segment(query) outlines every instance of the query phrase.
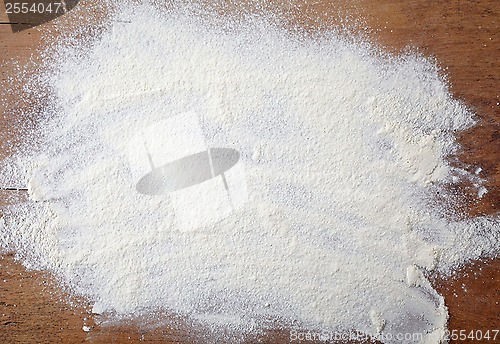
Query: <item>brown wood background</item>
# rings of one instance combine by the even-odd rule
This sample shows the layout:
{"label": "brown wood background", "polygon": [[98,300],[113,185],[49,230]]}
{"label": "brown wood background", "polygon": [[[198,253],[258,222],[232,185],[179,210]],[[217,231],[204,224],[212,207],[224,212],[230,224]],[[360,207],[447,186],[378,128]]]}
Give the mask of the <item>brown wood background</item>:
{"label": "brown wood background", "polygon": [[[472,217],[482,214],[498,214],[500,194],[500,136],[499,131],[500,95],[500,0],[470,0],[435,1],[391,0],[317,1],[294,0],[300,8],[284,13],[290,26],[306,27],[309,32],[338,24],[338,13],[348,14],[353,18],[365,18],[364,33],[388,50],[396,52],[417,48],[425,56],[434,57],[448,76],[453,94],[462,100],[476,112],[480,120],[477,126],[459,135],[462,151],[459,159],[473,168],[478,165],[483,168],[482,176],[487,178],[489,192],[482,200],[474,199],[467,185],[463,185],[463,191],[470,196],[464,207]],[[90,313],[88,303],[66,294],[49,273],[28,271],[15,261],[12,253],[0,255],[0,343],[109,343],[142,342],[185,343],[200,342],[194,331],[179,319],[167,314],[155,314],[167,325],[159,327],[147,319],[127,320],[112,324]],[[450,311],[449,330],[487,330],[500,329],[500,259],[472,263],[460,270],[454,278],[448,279],[432,276],[433,284],[444,296]],[[18,91],[23,82],[9,79],[14,73],[15,61],[22,66],[27,64],[32,54],[37,59],[37,49],[45,44],[41,35],[64,17],[37,27],[13,33],[1,0],[0,5],[0,76],[3,87]],[[5,102],[1,100],[0,138],[17,140],[16,118],[9,116]],[[258,338],[248,339],[249,344],[259,340],[264,343],[289,343],[289,331],[283,329],[270,332]],[[94,18],[101,8],[88,5],[99,1],[82,1],[73,11],[80,11],[86,16]],[[17,101],[20,109],[33,106],[28,99],[23,99],[15,92],[9,92],[7,102]],[[0,191],[0,204],[24,197],[22,193]],[[216,5],[223,12],[238,10],[246,4],[228,5],[221,2]],[[0,159],[11,153],[11,149],[0,142]],[[268,6],[272,10],[280,10],[288,1],[278,1]],[[88,334],[82,330],[83,324],[94,326]],[[500,344],[500,334],[495,342]]]}

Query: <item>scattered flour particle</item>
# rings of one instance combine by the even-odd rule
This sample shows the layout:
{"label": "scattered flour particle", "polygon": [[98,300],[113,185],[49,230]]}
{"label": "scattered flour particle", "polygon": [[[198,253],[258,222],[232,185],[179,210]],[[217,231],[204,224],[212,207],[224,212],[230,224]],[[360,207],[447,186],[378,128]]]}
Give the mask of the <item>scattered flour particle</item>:
{"label": "scattered flour particle", "polygon": [[483,186],[481,186],[478,190],[478,197],[481,198],[487,193],[488,193],[488,190]]}

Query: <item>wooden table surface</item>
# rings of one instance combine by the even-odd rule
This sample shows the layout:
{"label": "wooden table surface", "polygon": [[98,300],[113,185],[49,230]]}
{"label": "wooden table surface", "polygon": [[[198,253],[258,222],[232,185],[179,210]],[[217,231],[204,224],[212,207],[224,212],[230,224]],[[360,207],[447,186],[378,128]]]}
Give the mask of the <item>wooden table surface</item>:
{"label": "wooden table surface", "polygon": [[[471,191],[463,208],[472,216],[484,214],[498,214],[500,194],[500,136],[499,132],[500,96],[500,0],[457,0],[440,2],[428,0],[367,0],[341,1],[315,1],[295,0],[301,7],[286,14],[289,24],[306,27],[311,31],[335,25],[338,11],[356,18],[364,18],[365,34],[389,51],[400,52],[410,48],[435,59],[448,76],[453,94],[475,111],[480,120],[477,126],[460,134],[458,139],[463,148],[458,158],[472,168],[479,165],[483,168],[482,174],[487,180],[488,193],[480,201],[474,198]],[[66,294],[49,273],[28,271],[15,261],[13,253],[5,253],[0,258],[0,343],[76,343],[80,342],[101,343],[144,342],[190,343],[199,341],[193,330],[185,325],[182,320],[168,314],[155,314],[156,319],[162,319],[165,325],[160,327],[147,319],[109,323],[90,313],[89,303]],[[445,298],[450,313],[449,330],[487,330],[500,329],[500,259],[491,259],[466,265],[452,279],[443,279],[438,276],[431,276],[434,285]],[[32,53],[36,61],[38,48],[44,44],[41,33],[54,27],[54,22],[62,20],[64,16],[40,26],[13,33],[2,4],[0,4],[0,79],[2,87],[17,91],[23,83],[8,78],[14,74],[15,61],[22,66],[28,64]],[[15,118],[7,113],[7,108],[2,100],[0,108],[3,117],[0,121],[0,138],[16,141],[19,136]],[[270,332],[258,338],[264,343],[289,343],[289,331],[283,329]],[[34,105],[15,92],[8,91],[8,102],[17,101],[20,108],[29,108]],[[22,193],[0,192],[0,204],[6,202],[8,198],[25,197]],[[0,142],[0,159],[10,154],[13,150]],[[89,11],[88,1],[81,1],[74,11]],[[225,11],[238,10],[238,4],[220,10]],[[84,324],[94,327],[87,333],[81,329]],[[462,189],[468,195],[470,187],[463,184]],[[257,337],[247,340],[253,344]],[[500,334],[495,342],[500,344]]]}

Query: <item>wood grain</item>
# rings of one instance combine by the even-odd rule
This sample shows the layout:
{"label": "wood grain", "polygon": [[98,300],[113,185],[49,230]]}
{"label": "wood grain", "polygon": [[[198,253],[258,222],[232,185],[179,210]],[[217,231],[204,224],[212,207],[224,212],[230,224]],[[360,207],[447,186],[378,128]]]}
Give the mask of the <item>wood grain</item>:
{"label": "wood grain", "polygon": [[[357,26],[367,28],[363,33],[389,51],[398,52],[416,49],[425,56],[434,57],[447,75],[453,95],[464,101],[478,116],[479,122],[475,127],[458,135],[462,148],[459,159],[471,171],[477,166],[482,166],[489,191],[483,199],[476,199],[469,186],[463,185],[463,192],[469,195],[466,204],[460,205],[472,216],[483,214],[498,214],[500,194],[500,140],[499,127],[500,97],[498,93],[500,76],[500,2],[492,0],[465,1],[456,0],[439,3],[435,1],[371,0],[352,1],[294,1],[302,6],[292,11],[283,11],[288,25],[301,27],[311,32],[338,25],[339,14],[365,20]],[[27,271],[9,253],[0,258],[0,343],[76,343],[80,342],[103,343],[143,342],[184,343],[199,342],[196,329],[187,326],[185,321],[168,314],[154,314],[154,322],[147,318],[102,324],[103,319],[91,314],[87,301],[67,295],[50,273]],[[434,285],[445,298],[450,311],[450,330],[500,329],[500,259],[472,263],[458,271],[453,278],[443,279],[438,276],[431,276]],[[15,64],[26,65],[31,59],[38,60],[37,49],[44,44],[43,33],[57,23],[62,17],[38,27],[13,33],[8,24],[0,24],[0,81],[11,90],[0,104],[0,111],[3,116],[0,123],[0,159],[12,153],[19,138],[19,119],[9,115],[5,104],[15,102],[19,108],[31,109],[34,105],[29,99],[22,99],[21,82],[9,78],[14,74]],[[289,343],[289,332],[285,329],[270,332],[258,338],[250,338],[247,343]],[[222,13],[240,10],[245,3],[217,2]],[[11,202],[24,195],[0,192],[0,203]],[[277,1],[269,10],[276,10],[287,5],[287,1]],[[0,23],[8,23],[7,18],[0,3]],[[84,11],[88,1],[83,1],[74,9]],[[83,324],[94,327],[88,334],[82,330]],[[165,326],[154,326],[161,321]]]}

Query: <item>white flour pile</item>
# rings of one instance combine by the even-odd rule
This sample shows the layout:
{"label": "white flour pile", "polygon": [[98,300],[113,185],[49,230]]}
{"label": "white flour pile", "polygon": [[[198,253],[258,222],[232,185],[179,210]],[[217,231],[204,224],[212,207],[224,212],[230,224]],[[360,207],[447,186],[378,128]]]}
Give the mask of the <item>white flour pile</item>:
{"label": "white flour pile", "polygon": [[[4,224],[0,230],[2,247],[15,250],[29,268],[52,270],[73,288],[93,300],[95,312],[114,311],[123,315],[149,309],[165,309],[203,321],[212,321],[246,330],[260,327],[268,320],[297,321],[303,329],[356,330],[371,334],[422,333],[428,343],[438,343],[446,328],[447,312],[443,298],[432,289],[422,272],[448,269],[467,260],[499,253],[499,217],[454,221],[442,215],[446,210],[432,203],[432,188],[459,181],[464,172],[450,167],[445,158],[456,150],[453,134],[473,124],[472,115],[450,93],[433,64],[419,57],[383,58],[368,44],[355,43],[332,33],[328,38],[313,40],[292,36],[261,19],[224,29],[187,11],[158,12],[151,5],[125,6],[98,40],[81,44],[60,44],[56,64],[40,78],[52,89],[54,97],[42,117],[47,118],[33,135],[43,141],[38,148],[28,148],[2,164],[2,184],[29,185],[30,202],[4,207]],[[189,110],[199,114],[208,143],[214,147],[227,147],[240,151],[245,170],[249,198],[243,209],[213,225],[191,231],[179,231],[167,197],[138,194],[131,179],[127,154],[128,144],[138,130]]]}

